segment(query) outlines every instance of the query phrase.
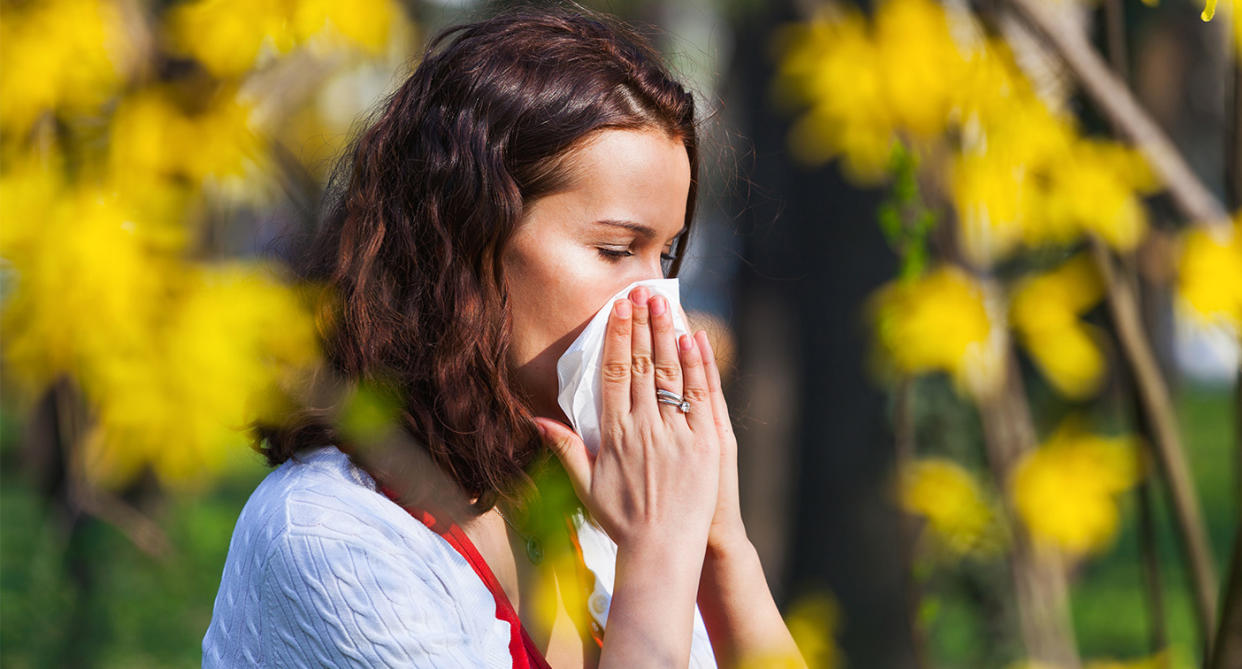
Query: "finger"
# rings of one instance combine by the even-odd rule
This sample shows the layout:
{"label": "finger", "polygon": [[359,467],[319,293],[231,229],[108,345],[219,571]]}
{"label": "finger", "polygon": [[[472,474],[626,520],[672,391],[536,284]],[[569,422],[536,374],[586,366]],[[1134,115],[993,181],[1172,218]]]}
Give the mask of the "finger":
{"label": "finger", "polygon": [[[656,390],[666,390],[678,395],[682,394],[683,385],[682,372],[682,362],[679,355],[668,300],[662,296],[658,295],[651,298],[648,304],[652,327],[654,378],[654,386]],[[676,406],[658,402],[661,413],[666,419],[680,413]]]}
{"label": "finger", "polygon": [[652,416],[656,415],[652,344],[650,326],[650,317],[647,304],[649,293],[645,287],[640,286],[629,293],[633,309],[631,336],[631,412],[649,411]]}
{"label": "finger", "polygon": [[700,352],[715,423],[722,439],[732,436],[732,429],[727,406],[724,396],[719,372],[714,353],[705,330],[700,330],[694,335]]}
{"label": "finger", "polygon": [[615,302],[608,319],[601,358],[601,401],[602,407],[601,424],[607,423],[609,418],[628,414],[630,410],[631,354],[631,328],[632,304],[627,298]]}
{"label": "finger", "polygon": [[[678,347],[683,370],[684,386],[683,397],[690,403],[691,411],[686,416],[689,425],[692,430],[699,433],[710,433],[716,430],[713,408],[701,353],[696,339],[688,335],[681,335],[678,339]],[[677,410],[670,405],[670,409]]]}
{"label": "finger", "polygon": [[558,421],[542,417],[535,417],[535,422],[544,443],[560,460],[570,479],[580,500],[587,501],[585,496],[591,487],[592,458],[581,439],[572,429]]}

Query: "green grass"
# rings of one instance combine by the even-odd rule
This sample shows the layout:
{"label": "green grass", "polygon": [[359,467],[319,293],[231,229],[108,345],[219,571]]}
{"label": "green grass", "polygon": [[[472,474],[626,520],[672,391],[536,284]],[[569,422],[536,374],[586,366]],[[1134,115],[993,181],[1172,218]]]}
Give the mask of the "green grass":
{"label": "green grass", "polygon": [[[1124,525],[1111,551],[1087,564],[1077,579],[1072,594],[1075,626],[1083,656],[1134,657],[1143,653],[1148,645],[1149,623],[1140,562],[1137,493],[1128,494],[1123,501]],[[1221,389],[1184,388],[1177,401],[1181,429],[1217,565],[1218,579],[1224,578],[1237,518],[1235,471],[1238,456],[1234,447],[1233,423],[1234,395]],[[1188,577],[1162,485],[1157,482],[1154,498],[1157,526],[1157,553],[1160,565],[1167,636],[1175,656],[1186,666],[1200,666],[1201,656]]]}
{"label": "green grass", "polygon": [[[1003,563],[972,560],[936,567],[925,586],[923,613],[928,654],[935,667],[1003,667],[1023,657],[1016,631],[1009,574]],[[1137,487],[1121,497],[1122,526],[1110,548],[1079,563],[1070,576],[1073,625],[1080,654],[1085,660],[1102,659],[1131,660],[1149,656],[1151,625],[1140,560]],[[1237,400],[1229,388],[1185,387],[1176,398],[1179,423],[1218,568],[1218,578],[1223,579],[1237,519],[1235,476],[1237,461],[1233,423]],[[1201,653],[1189,583],[1161,482],[1155,481],[1156,550],[1160,565],[1165,632],[1176,668],[1201,666]],[[916,405],[921,452],[946,453],[979,470],[980,434],[967,426],[970,406],[933,381],[924,380]],[[1065,410],[1037,400],[1035,404],[1049,414],[1035,413],[1041,424],[1054,423]],[[945,425],[958,428],[946,432]]]}
{"label": "green grass", "polygon": [[265,472],[256,454],[252,463],[207,494],[169,498],[156,513],[174,548],[172,556],[157,560],[138,550],[117,529],[96,520],[82,517],[71,534],[67,520],[43,503],[10,465],[0,477],[0,609],[0,643],[5,667],[91,666],[98,667],[183,667],[201,664],[200,642],[207,628],[232,529],[243,503]]}

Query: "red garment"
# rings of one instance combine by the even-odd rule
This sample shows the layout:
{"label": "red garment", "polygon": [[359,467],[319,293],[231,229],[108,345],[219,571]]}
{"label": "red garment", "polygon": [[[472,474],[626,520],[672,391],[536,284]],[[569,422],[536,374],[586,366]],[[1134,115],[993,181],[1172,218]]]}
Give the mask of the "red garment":
{"label": "red garment", "polygon": [[[521,624],[517,614],[490,568],[461,528],[449,519],[438,519],[428,511],[403,507],[415,518],[444,538],[466,559],[493,595],[496,605],[496,618],[510,622],[511,636],[509,647],[515,669],[551,669],[549,664]],[[380,486],[380,491],[396,503],[397,499],[395,492],[385,486]]]}

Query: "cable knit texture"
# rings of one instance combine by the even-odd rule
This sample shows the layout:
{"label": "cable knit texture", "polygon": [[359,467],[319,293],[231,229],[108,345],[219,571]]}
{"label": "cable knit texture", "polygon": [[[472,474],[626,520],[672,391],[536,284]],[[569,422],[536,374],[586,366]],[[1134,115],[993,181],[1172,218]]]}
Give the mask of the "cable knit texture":
{"label": "cable knit texture", "polygon": [[233,534],[211,622],[203,641],[203,667],[361,667],[472,668],[511,667],[509,623],[496,619],[494,598],[472,568],[447,542],[377,491],[374,481],[336,448],[328,445],[281,464],[261,482],[243,508]]}
{"label": "cable knit texture", "polygon": [[[337,667],[488,668],[511,667],[509,623],[496,618],[494,597],[466,560],[447,542],[377,490],[376,482],[333,445],[297,455],[268,474],[245,504],[233,532],[210,625],[202,642],[203,667]],[[586,564],[597,577],[591,614],[605,623],[614,566],[615,544],[588,531],[583,535]],[[697,607],[690,668],[714,668],[716,663]]]}

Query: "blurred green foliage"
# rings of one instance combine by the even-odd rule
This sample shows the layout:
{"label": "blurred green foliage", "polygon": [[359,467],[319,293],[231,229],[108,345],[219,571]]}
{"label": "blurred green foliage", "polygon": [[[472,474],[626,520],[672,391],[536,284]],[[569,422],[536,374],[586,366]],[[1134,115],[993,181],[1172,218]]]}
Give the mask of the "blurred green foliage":
{"label": "blurred green foliage", "polygon": [[[268,470],[257,453],[236,452],[248,464],[204,495],[163,498],[151,512],[174,546],[174,556],[160,561],[137,550],[119,531],[97,520],[82,516],[72,534],[55,506],[49,506],[25,478],[18,443],[18,428],[6,414],[0,422],[0,647],[3,667],[91,666],[96,667],[178,667],[199,665],[201,639],[208,625],[233,526],[250,493]],[[969,560],[930,571],[922,608],[930,657],[940,667],[1002,667],[1020,651],[1004,618],[1008,578],[1002,562]],[[1084,658],[1132,658],[1147,655],[1148,624],[1139,556],[1136,492],[1124,498],[1124,527],[1112,549],[1086,562],[1073,578],[1072,594],[1075,629]],[[1219,564],[1228,557],[1235,513],[1231,409],[1236,397],[1222,389],[1184,388],[1178,402],[1191,459]],[[1162,494],[1158,496],[1158,538],[1168,635],[1176,664],[1194,662],[1198,652],[1186,581]],[[951,407],[930,407],[942,439],[959,443],[969,421],[956,419]],[[951,394],[926,393],[941,398]]]}
{"label": "blurred green foliage", "polygon": [[[935,667],[1002,667],[1022,656],[1021,641],[1015,637],[1010,578],[1003,561],[967,559],[952,564],[916,565],[917,576],[923,587],[919,617],[924,626],[928,654]],[[1138,488],[1121,497],[1122,528],[1111,548],[1084,561],[1071,575],[1071,601],[1074,629],[1083,659],[1133,659],[1149,656],[1150,625],[1140,554]],[[1192,470],[1202,502],[1219,570],[1223,573],[1229,557],[1237,514],[1236,469],[1232,413],[1238,397],[1228,388],[1186,386],[1179,391],[1177,407]],[[933,376],[918,380],[914,408],[921,453],[952,457],[978,472],[987,469],[973,405],[946,389],[948,378]],[[1190,592],[1166,498],[1158,481],[1154,491],[1157,553],[1161,572],[1166,631],[1173,667],[1198,666],[1200,654]],[[1058,408],[1051,392],[1035,379],[1031,384],[1032,405],[1051,415],[1068,410],[1063,402]],[[1091,416],[1101,426],[1116,420],[1118,407],[1106,407]]]}

